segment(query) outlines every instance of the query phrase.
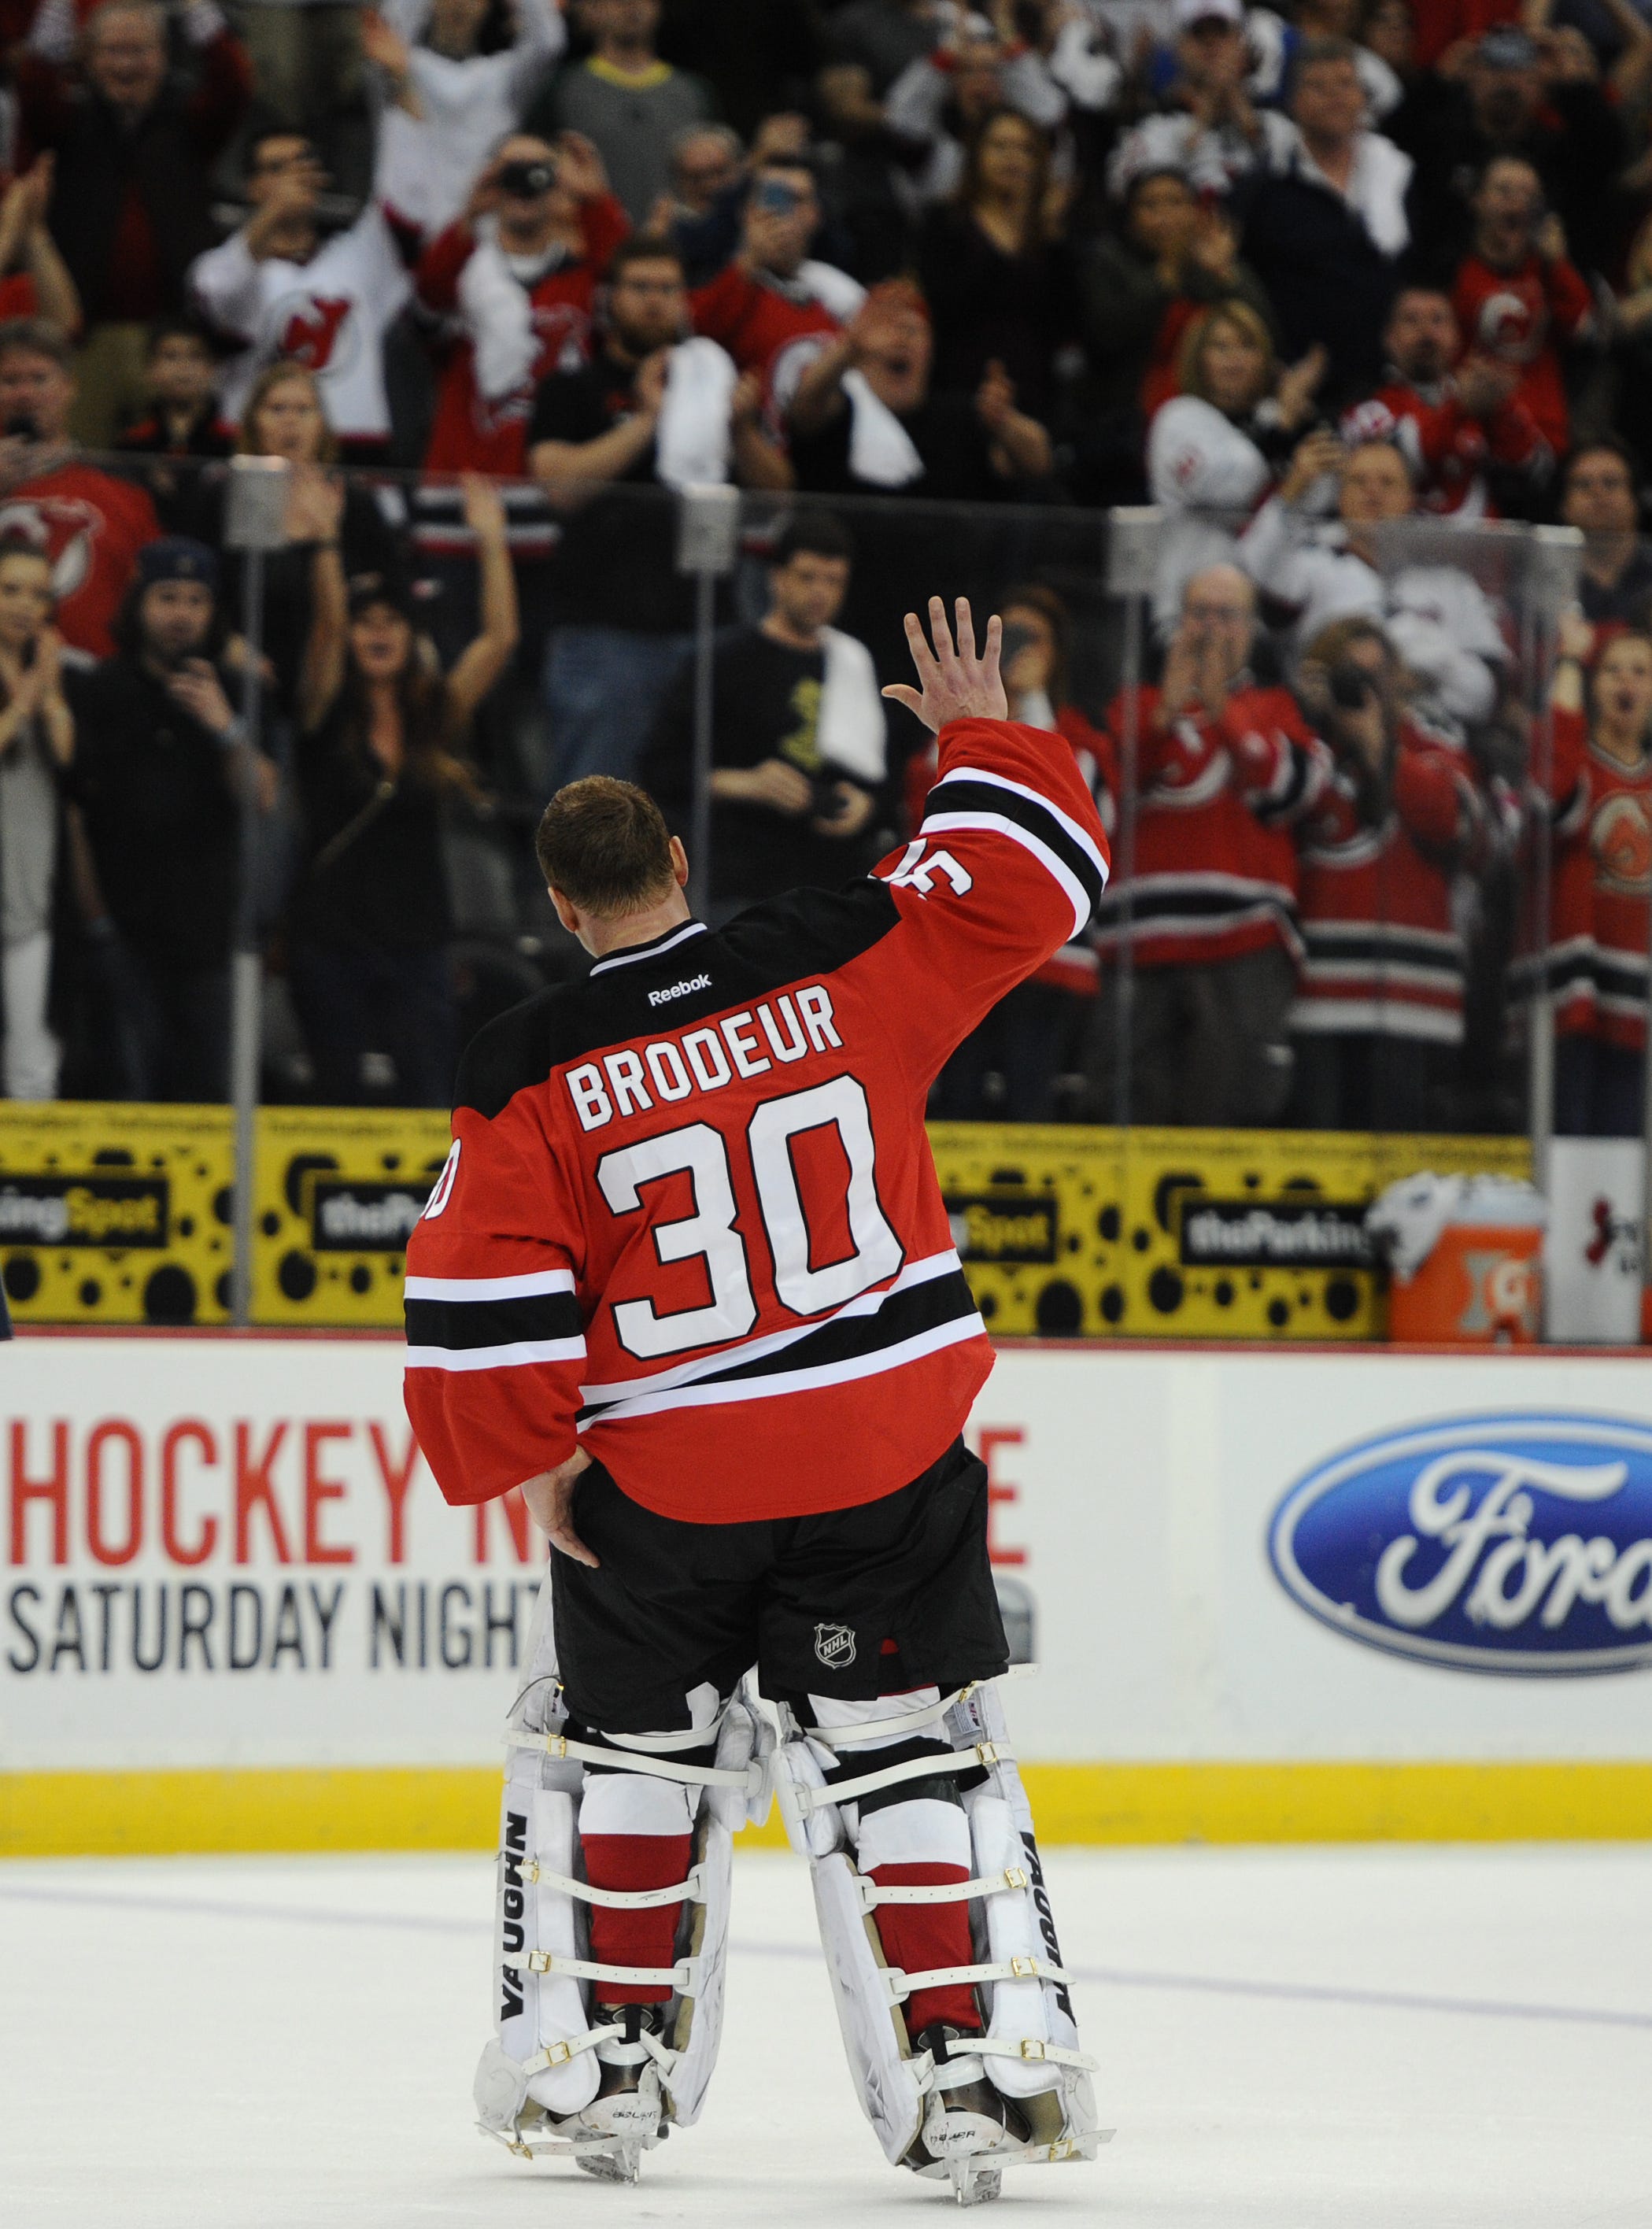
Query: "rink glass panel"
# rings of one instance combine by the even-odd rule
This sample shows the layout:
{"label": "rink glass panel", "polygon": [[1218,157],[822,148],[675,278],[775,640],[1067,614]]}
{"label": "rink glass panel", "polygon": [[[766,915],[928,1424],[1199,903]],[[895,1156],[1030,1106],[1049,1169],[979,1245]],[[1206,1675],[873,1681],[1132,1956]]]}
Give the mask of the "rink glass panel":
{"label": "rink glass panel", "polygon": [[[1099,1128],[1131,1052],[1109,1020],[1132,943],[1125,937],[1063,1055],[1062,1126],[1048,1132],[948,1122],[935,1132],[942,1179],[969,1271],[1000,1333],[1366,1338],[1382,1330],[1382,1307],[1368,1265],[1205,1263],[1185,1236],[1188,1202],[1316,1198],[1350,1215],[1384,1182],[1422,1166],[1525,1170],[1533,1103],[1524,960],[1546,942],[1548,862],[1536,837],[1559,559],[1527,529],[1402,522],[1373,537],[1374,570],[1390,584],[1432,566],[1470,581],[1498,633],[1494,710],[1460,738],[1466,756],[1500,798],[1501,836],[1452,872],[1452,913],[1466,940],[1467,1013],[1462,1051],[1431,1051],[1428,1136],[1397,1135],[1377,1102],[1345,1130],[1231,1134]],[[309,1108],[311,1071],[286,984],[281,915],[300,869],[290,720],[266,697],[266,745],[283,769],[283,797],[253,865],[266,953],[254,1276],[256,1320],[297,1324],[391,1324],[398,1320],[401,1247],[445,1135],[440,1112],[397,1108],[389,1062],[369,1060],[358,1108]],[[112,1105],[6,1108],[0,1132],[13,1223],[0,1231],[6,1288],[20,1320],[212,1322],[224,1320],[226,1113]],[[805,499],[849,525],[858,554],[839,626],[869,646],[880,683],[910,674],[901,616],[935,593],[970,597],[980,623],[1018,586],[1053,590],[1069,614],[1068,698],[1098,725],[1116,698],[1134,630],[1144,681],[1155,680],[1163,648],[1148,593],[1131,610],[1109,517],[1053,506],[935,504],[887,498]],[[532,861],[531,830],[558,771],[543,684],[547,641],[558,613],[557,515],[536,488],[506,493],[524,623],[515,667],[483,709],[472,739],[486,803],[453,810],[443,841],[455,924],[452,955],[462,1037],[508,1005],[582,970],[582,956],[556,927]],[[350,475],[407,543],[420,626],[449,665],[475,631],[475,570],[456,487],[388,470]],[[164,1249],[53,1243],[23,1194],[57,1172],[123,1172],[168,1161],[171,1192]],[[750,496],[741,503],[732,563],[712,598],[712,635],[763,615],[768,557],[792,499]],[[678,551],[678,500],[662,490],[603,490],[620,527],[612,540],[658,576]],[[894,840],[903,834],[907,763],[924,740],[908,714],[890,710],[888,781],[878,820]],[[112,469],[167,472],[179,514],[207,511],[223,467],[111,459]],[[1130,886],[1129,831],[1114,813],[1115,888]],[[1416,1056],[1398,1036],[1379,1044],[1372,1073]],[[78,560],[73,545],[57,554],[67,581]],[[1019,1210],[1027,1192],[1057,1206]]]}

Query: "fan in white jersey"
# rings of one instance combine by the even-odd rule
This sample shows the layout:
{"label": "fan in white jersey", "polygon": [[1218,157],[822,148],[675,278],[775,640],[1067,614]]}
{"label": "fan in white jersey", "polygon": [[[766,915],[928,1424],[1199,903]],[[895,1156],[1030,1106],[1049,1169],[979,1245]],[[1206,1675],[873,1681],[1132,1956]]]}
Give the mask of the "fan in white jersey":
{"label": "fan in white jersey", "polygon": [[250,148],[247,195],[254,211],[247,225],[191,264],[188,279],[194,303],[215,329],[241,345],[225,370],[222,408],[228,421],[237,423],[257,374],[275,357],[292,357],[315,373],[332,431],[346,444],[381,445],[389,439],[390,420],[382,364],[382,338],[410,293],[410,277],[390,212],[408,196],[395,190],[396,143],[388,136],[381,142],[374,199],[350,227],[327,234],[322,230],[318,207],[328,181],[312,145],[300,135],[283,131],[259,136]]}
{"label": "fan in white jersey", "polygon": [[[1302,442],[1276,495],[1265,504],[1238,541],[1239,560],[1263,591],[1291,612],[1293,648],[1298,652],[1334,620],[1358,614],[1380,623],[1407,667],[1427,688],[1423,707],[1435,724],[1456,734],[1488,716],[1495,703],[1498,671],[1509,654],[1490,601],[1462,562],[1429,562],[1430,552],[1408,549],[1405,522],[1416,511],[1415,492],[1407,459],[1396,440],[1368,441],[1347,453],[1334,435],[1321,432]],[[1338,518],[1318,524],[1304,516],[1303,506],[1331,472],[1336,474]]]}
{"label": "fan in white jersey", "polygon": [[1327,358],[1318,347],[1281,374],[1276,366],[1271,337],[1262,316],[1247,302],[1232,297],[1215,305],[1187,331],[1178,360],[1180,393],[1160,408],[1149,429],[1147,458],[1150,496],[1167,517],[1154,596],[1154,621],[1162,633],[1174,628],[1187,580],[1214,564],[1235,562],[1235,536],[1263,498],[1308,414]]}

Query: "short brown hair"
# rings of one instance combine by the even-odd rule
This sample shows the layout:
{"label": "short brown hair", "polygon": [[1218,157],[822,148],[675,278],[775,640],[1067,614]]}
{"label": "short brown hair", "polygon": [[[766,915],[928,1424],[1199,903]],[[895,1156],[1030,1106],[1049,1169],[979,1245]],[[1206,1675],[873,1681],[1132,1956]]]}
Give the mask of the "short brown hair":
{"label": "short brown hair", "polygon": [[573,781],[557,792],[543,812],[536,837],[536,852],[547,883],[582,909],[604,918],[640,910],[669,893],[675,883],[668,828],[659,806],[643,789],[630,782],[602,774]]}

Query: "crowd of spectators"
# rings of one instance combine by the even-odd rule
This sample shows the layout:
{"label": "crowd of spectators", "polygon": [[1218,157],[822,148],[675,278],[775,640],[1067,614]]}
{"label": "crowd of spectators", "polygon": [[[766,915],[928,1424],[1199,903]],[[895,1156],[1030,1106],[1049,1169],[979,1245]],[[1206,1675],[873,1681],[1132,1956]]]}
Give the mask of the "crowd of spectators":
{"label": "crowd of spectators", "polygon": [[[933,759],[877,688],[899,672],[901,611],[932,587],[967,589],[1003,610],[1011,703],[1078,754],[1126,853],[1094,927],[993,1016],[937,1088],[937,1114],[1352,1126],[1501,1125],[1520,1119],[1516,1040],[1534,982],[1555,994],[1562,1122],[1609,1132],[1637,1126],[1652,871],[1652,561],[1638,538],[1652,429],[1652,6],[1629,0],[0,0],[0,1082],[10,1096],[217,1097],[226,1087],[230,945],[248,890],[270,982],[269,1089],[304,1098],[442,1101],[461,1031],[556,965],[521,837],[551,788],[593,771],[643,778],[689,829],[697,586],[677,566],[680,491],[718,483],[748,491],[741,557],[714,602],[711,911],[860,870],[916,825]],[[1097,511],[1159,509],[1142,670],[1127,689]],[[253,646],[247,560],[225,537],[231,458],[286,464],[286,543],[268,560]],[[1582,575],[1550,658],[1529,536],[1557,520],[1583,532]]]}

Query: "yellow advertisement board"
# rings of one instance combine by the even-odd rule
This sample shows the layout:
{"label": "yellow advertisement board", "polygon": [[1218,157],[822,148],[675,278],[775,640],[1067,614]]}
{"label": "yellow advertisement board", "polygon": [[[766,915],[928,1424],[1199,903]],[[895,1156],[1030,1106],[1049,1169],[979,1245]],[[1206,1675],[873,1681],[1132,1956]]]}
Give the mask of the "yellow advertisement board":
{"label": "yellow advertisement board", "polygon": [[[1527,1173],[1524,1140],[955,1124],[932,1126],[931,1140],[960,1253],[990,1327],[998,1335],[1362,1340],[1384,1335],[1385,1299],[1362,1230],[1364,1208],[1387,1183],[1421,1170]],[[228,1109],[89,1104],[0,1106],[0,1272],[21,1322],[215,1324],[227,1320],[232,1128]],[[448,1121],[440,1112],[267,1108],[259,1115],[255,1177],[254,1314],[259,1324],[322,1328],[399,1325],[404,1243],[447,1150]]]}
{"label": "yellow advertisement board", "polygon": [[989,1327],[997,1335],[1361,1340],[1385,1335],[1385,1297],[1365,1241],[1364,1209],[1391,1182],[1424,1170],[1527,1176],[1530,1154],[1524,1139],[1379,1136],[1367,1134],[960,1125],[931,1125],[930,1140],[960,1253]]}
{"label": "yellow advertisement board", "polygon": [[232,1127],[228,1108],[125,1104],[0,1102],[0,1271],[11,1309],[17,1320],[81,1324],[212,1324],[228,1321],[231,1232]]}
{"label": "yellow advertisement board", "polygon": [[364,1110],[267,1108],[260,1115],[256,1156],[254,1314],[260,1324],[332,1327],[400,1326],[404,1245],[448,1150],[450,1134],[447,1114],[435,1110]]}

